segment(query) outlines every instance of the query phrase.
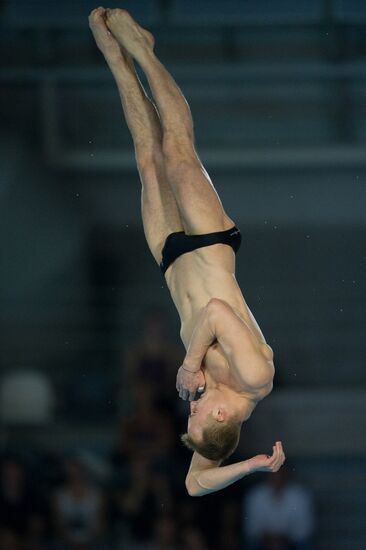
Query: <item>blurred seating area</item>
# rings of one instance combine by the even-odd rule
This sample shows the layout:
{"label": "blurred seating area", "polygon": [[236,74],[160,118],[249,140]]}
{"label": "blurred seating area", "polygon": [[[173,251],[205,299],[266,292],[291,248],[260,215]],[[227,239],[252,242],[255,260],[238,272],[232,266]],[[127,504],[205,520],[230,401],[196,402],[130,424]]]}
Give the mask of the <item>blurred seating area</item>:
{"label": "blurred seating area", "polygon": [[[74,430],[51,422],[48,427],[34,422],[3,426],[0,456],[0,546],[2,550],[185,550],[316,550],[329,547],[336,548],[339,540],[347,540],[347,548],[358,549],[364,527],[363,505],[365,492],[364,461],[351,456],[318,456],[312,439],[307,440],[308,454],[287,457],[286,465],[276,474],[253,474],[220,492],[200,498],[188,497],[184,482],[191,455],[181,444],[178,436],[186,430],[186,403],[177,401],[174,392],[164,389],[165,348],[156,346],[137,355],[133,350],[129,353],[130,369],[141,373],[147,366],[161,369],[161,383],[150,379],[151,371],[129,385],[129,404],[116,422],[103,423],[100,435],[94,422],[88,432],[75,411]],[[250,457],[247,447],[248,439],[259,452],[267,451],[251,429],[244,426],[242,444],[229,461],[238,461]],[[157,323],[155,330],[150,320],[158,317],[155,310],[146,317],[148,330],[161,331]],[[301,439],[307,434],[300,428]]]}
{"label": "blurred seating area", "polygon": [[[363,472],[363,459],[346,453],[357,451],[357,417],[364,417],[365,402],[361,391],[357,408],[355,392],[350,392],[348,401],[344,392],[283,390],[280,382],[271,401],[258,408],[252,421],[244,424],[241,444],[229,461],[239,461],[269,450],[274,433],[284,440],[288,457],[286,464],[277,474],[253,474],[223,491],[200,498],[189,497],[185,488],[185,477],[192,455],[181,443],[179,437],[186,430],[188,403],[178,399],[175,390],[175,373],[184,356],[182,349],[170,334],[167,314],[161,306],[151,306],[145,309],[138,320],[141,329],[122,355],[120,368],[114,369],[120,380],[113,391],[105,389],[106,371],[100,363],[98,379],[84,367],[84,375],[78,379],[66,376],[68,387],[55,396],[61,401],[73,383],[74,406],[67,399],[56,418],[31,415],[5,416],[3,410],[0,455],[0,548],[6,550],[187,550],[312,550],[336,548],[339,540],[347,540],[348,548],[358,549],[364,528],[363,504],[366,487]],[[336,441],[338,431],[334,431],[334,422],[348,437],[343,443]],[[110,403],[109,410],[97,407],[104,400]],[[0,390],[10,383],[0,377]],[[350,535],[351,531],[355,535],[354,545]],[[99,397],[90,399],[89,392]]]}
{"label": "blurred seating area", "polygon": [[[80,418],[76,410],[74,421],[78,426],[72,441],[53,423],[24,419],[21,423],[7,421],[3,430],[0,457],[0,546],[2,550],[187,550],[239,550],[246,547],[255,550],[311,550],[316,548],[315,503],[306,481],[296,481],[295,464],[286,464],[286,471],[271,476],[255,474],[220,493],[196,499],[188,496],[185,487],[185,478],[191,455],[181,444],[178,436],[186,430],[188,404],[177,400],[171,385],[175,364],[181,360],[181,353],[167,337],[164,314],[156,308],[147,311],[142,322],[144,329],[140,341],[127,352],[122,401],[128,401],[114,426],[103,425],[108,437],[103,440],[94,433],[85,437],[85,428],[80,430]],[[257,511],[252,502],[257,490],[273,493],[273,503],[268,502],[268,516],[281,506],[281,522],[271,526],[258,523]],[[232,460],[242,460],[241,451],[237,451]],[[292,517],[294,501],[296,505],[296,518]],[[303,508],[301,498],[305,499]]]}

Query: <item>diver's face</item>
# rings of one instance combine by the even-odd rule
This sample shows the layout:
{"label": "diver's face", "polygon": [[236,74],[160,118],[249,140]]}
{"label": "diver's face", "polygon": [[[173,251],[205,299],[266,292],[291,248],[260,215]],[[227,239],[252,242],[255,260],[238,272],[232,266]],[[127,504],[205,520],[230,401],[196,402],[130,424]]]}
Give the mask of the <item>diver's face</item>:
{"label": "diver's face", "polygon": [[215,408],[218,408],[215,405],[215,390],[207,390],[198,400],[190,402],[190,414],[188,418],[188,424],[187,431],[189,436],[195,439],[200,439],[202,436],[202,431],[205,425],[210,414],[215,413]]}

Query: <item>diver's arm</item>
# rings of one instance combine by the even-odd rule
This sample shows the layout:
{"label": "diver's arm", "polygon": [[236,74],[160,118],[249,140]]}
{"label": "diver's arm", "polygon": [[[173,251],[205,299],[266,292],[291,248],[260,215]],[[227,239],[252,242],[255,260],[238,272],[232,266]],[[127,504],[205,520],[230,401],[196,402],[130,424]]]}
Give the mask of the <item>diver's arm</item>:
{"label": "diver's arm", "polygon": [[201,364],[206,353],[211,344],[217,340],[222,346],[225,354],[236,363],[242,357],[253,359],[265,359],[270,362],[273,358],[273,352],[269,345],[259,341],[252,331],[249,326],[234,310],[227,302],[218,298],[211,298],[207,305],[202,309],[192,333],[185,357],[184,362],[192,371],[197,371],[201,368]]}
{"label": "diver's arm", "polygon": [[206,354],[208,349],[216,339],[214,328],[212,321],[212,300],[210,300],[207,305],[203,307],[199,315],[191,336],[183,364],[190,372],[200,371],[202,362]]}
{"label": "diver's arm", "polygon": [[203,374],[201,370],[202,362],[209,348],[213,342],[218,341],[227,359],[229,366],[239,383],[254,390],[264,390],[268,393],[272,390],[274,373],[273,356],[272,349],[264,342],[260,342],[248,325],[234,310],[227,302],[217,298],[211,298],[207,305],[202,309],[192,333],[183,364],[178,371],[176,388],[181,398],[192,400],[199,386],[203,384]]}
{"label": "diver's arm", "polygon": [[203,391],[205,384],[205,377],[202,368],[202,363],[209,347],[215,340],[214,330],[211,321],[211,308],[209,302],[201,311],[193,331],[187,348],[187,352],[183,362],[177,372],[176,387],[180,397],[185,400],[193,400],[197,391]]}
{"label": "diver's arm", "polygon": [[220,462],[209,460],[194,452],[190,468],[186,478],[185,485],[190,496],[202,496],[209,493],[217,491],[226,487],[250,473],[247,461],[240,462],[219,468]]}
{"label": "diver's arm", "polygon": [[281,442],[279,440],[273,447],[273,452],[271,456],[267,455],[258,455],[250,459],[232,464],[224,467],[220,467],[221,462],[209,460],[194,452],[189,470],[185,482],[187,490],[190,496],[202,496],[206,494],[220,490],[250,474],[258,471],[269,472],[277,472],[280,468],[285,460],[285,455],[283,451]]}
{"label": "diver's arm", "polygon": [[209,301],[210,313],[210,325],[227,359],[230,368],[237,378],[244,386],[259,390],[266,389],[271,390],[274,373],[273,354],[272,348],[267,344],[259,340],[245,320],[241,318],[227,302],[220,299],[214,298]]}

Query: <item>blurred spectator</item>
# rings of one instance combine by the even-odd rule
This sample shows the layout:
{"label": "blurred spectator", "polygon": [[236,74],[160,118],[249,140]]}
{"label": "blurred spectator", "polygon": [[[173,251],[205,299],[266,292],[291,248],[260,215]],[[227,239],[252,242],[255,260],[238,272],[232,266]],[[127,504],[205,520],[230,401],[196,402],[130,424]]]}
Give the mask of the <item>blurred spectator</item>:
{"label": "blurred spectator", "polygon": [[[177,525],[176,521],[173,516],[169,515],[162,515],[156,519],[154,530],[154,537],[152,546],[151,550],[178,550],[177,541]],[[199,550],[201,549],[194,546],[187,546],[184,548],[191,548],[195,550]]]}
{"label": "blurred spectator", "polygon": [[167,463],[171,457],[175,442],[175,435],[174,425],[171,416],[166,412],[158,409],[155,404],[156,398],[153,387],[145,382],[137,382],[133,388],[133,401],[131,414],[125,417],[121,422],[116,447],[112,455],[112,462],[115,467],[120,468],[125,468],[127,464],[134,461],[136,456],[144,453],[146,457],[151,459],[160,464]]}
{"label": "blurred spectator", "polygon": [[41,549],[46,530],[46,511],[41,499],[31,487],[24,467],[20,462],[15,459],[8,457],[3,460],[1,465],[0,480],[0,549],[5,550]]}
{"label": "blurred spectator", "polygon": [[125,357],[126,373],[127,378],[134,386],[139,380],[150,384],[159,403],[163,405],[169,410],[175,406],[176,396],[175,382],[177,371],[184,358],[184,348],[176,343],[176,340],[170,337],[168,328],[169,320],[163,309],[155,306],[147,310],[143,313],[141,337],[128,350]]}
{"label": "blurred spectator", "polygon": [[66,461],[65,467],[66,471],[66,478],[64,483],[61,488],[56,491],[54,498],[54,522],[56,531],[58,535],[57,541],[62,543],[71,549],[83,550],[95,548],[96,544],[102,537],[105,531],[105,506],[104,497],[102,491],[91,482],[86,468],[80,460],[74,458]]}
{"label": "blurred spectator", "polygon": [[265,481],[253,487],[246,496],[244,503],[244,512],[243,525],[247,543],[245,548],[249,550],[308,550],[313,549],[312,538],[314,531],[314,514],[312,500],[307,489],[290,480],[288,466],[280,469],[277,473],[269,475]]}
{"label": "blurred spectator", "polygon": [[162,510],[171,512],[173,499],[170,485],[167,476],[155,470],[151,461],[142,452],[132,460],[130,466],[130,471],[128,480],[124,487],[116,491],[114,499],[115,511],[118,523],[124,523],[129,532],[129,537],[134,541],[140,543],[145,543],[150,540],[154,532],[154,528],[157,517],[161,514]]}
{"label": "blurred spectator", "polygon": [[238,486],[234,486],[227,490],[225,497],[225,505],[220,512],[220,531],[218,536],[219,540],[219,547],[224,548],[227,550],[240,550],[240,514],[237,503],[237,498],[233,498],[228,495],[235,492],[238,490]]}
{"label": "blurred spectator", "polygon": [[195,525],[188,525],[183,527],[180,534],[180,538],[181,542],[180,547],[183,550],[189,549],[200,550],[209,550],[209,547],[201,530]]}

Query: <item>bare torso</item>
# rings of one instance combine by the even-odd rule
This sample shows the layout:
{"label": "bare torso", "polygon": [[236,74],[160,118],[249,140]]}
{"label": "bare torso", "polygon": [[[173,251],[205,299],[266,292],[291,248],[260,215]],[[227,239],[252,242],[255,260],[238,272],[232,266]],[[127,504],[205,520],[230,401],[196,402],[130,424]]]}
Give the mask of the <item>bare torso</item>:
{"label": "bare torso", "polygon": [[[206,306],[211,298],[218,298],[226,301],[250,328],[257,338],[264,353],[270,360],[273,355],[271,348],[267,345],[264,337],[254,317],[246,303],[235,277],[235,254],[230,246],[222,244],[216,244],[181,255],[168,269],[165,275],[170,292],[179,314],[181,322],[180,336],[185,347],[187,349],[193,331],[202,308]],[[253,388],[238,383],[230,369],[219,342],[214,342],[207,352],[202,365],[206,378],[208,377],[214,382],[224,384],[239,392],[244,392],[252,396],[255,401],[259,401],[269,393],[262,390],[260,394]],[[269,385],[273,378],[274,369],[269,367]]]}

